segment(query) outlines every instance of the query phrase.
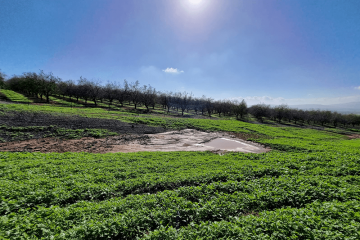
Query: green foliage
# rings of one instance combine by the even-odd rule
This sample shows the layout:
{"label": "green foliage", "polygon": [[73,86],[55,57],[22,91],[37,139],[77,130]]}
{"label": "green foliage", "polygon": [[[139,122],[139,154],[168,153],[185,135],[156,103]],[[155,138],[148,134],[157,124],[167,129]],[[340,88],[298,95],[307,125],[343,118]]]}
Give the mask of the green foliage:
{"label": "green foliage", "polygon": [[4,94],[8,100],[9,99],[10,101],[17,102],[30,102],[28,103],[32,102],[32,101],[28,99],[28,98],[23,95],[18,93],[11,90],[9,90],[1,89],[0,92]]}
{"label": "green foliage", "polygon": [[160,229],[145,235],[142,239],[157,239],[161,240],[174,239],[340,239],[358,239],[360,236],[359,232],[360,224],[360,206],[358,201],[341,202],[335,201],[333,202],[322,202],[324,203],[315,202],[306,206],[306,208],[290,208],[278,209],[275,211],[266,211],[259,213],[251,212],[240,217],[234,217],[231,221],[205,222],[198,224],[193,224],[177,231],[174,227],[161,227]]}
{"label": "green foliage", "polygon": [[[111,112],[101,109],[86,109],[72,110],[68,108],[45,106],[1,106],[2,113],[8,110],[25,110],[55,113],[77,114],[82,116],[106,118],[163,127],[171,129],[190,128],[212,131],[227,131],[238,133],[264,145],[270,146],[273,150],[264,154],[231,153],[220,156],[209,152],[152,152],[95,154],[85,153],[0,153],[0,238],[9,239],[360,239],[360,139],[349,140],[346,136],[334,132],[288,127],[273,127],[229,120],[158,118],[149,116],[135,117],[126,113]],[[102,136],[101,130],[90,130],[92,134]],[[66,135],[67,130],[57,129],[58,135]],[[18,132],[25,131],[19,128]]]}
{"label": "green foliage", "polygon": [[79,153],[51,154],[29,153],[1,153],[1,191],[2,201],[0,210],[3,216],[0,221],[1,231],[9,236],[30,236],[38,238],[55,236],[62,238],[98,239],[107,236],[115,238],[133,239],[150,231],[168,231],[162,227],[182,227],[186,229],[197,224],[211,224],[216,221],[233,221],[235,217],[246,216],[250,213],[274,212],[285,207],[297,208],[306,208],[307,204],[328,201],[358,201],[360,196],[359,183],[360,164],[359,154],[345,153],[341,154],[321,153],[283,153],[274,151],[266,154],[250,154],[236,153],[220,156],[208,152],[142,153],[95,154]]}
{"label": "green foliage", "polygon": [[70,107],[83,107],[83,105],[82,104],[74,103],[67,101],[65,101],[61,99],[56,97],[50,96],[49,99],[53,102],[55,102],[62,105]]}
{"label": "green foliage", "polygon": [[137,114],[125,112],[116,111],[109,111],[105,109],[99,108],[73,108],[65,106],[60,107],[48,104],[38,105],[13,104],[12,104],[0,104],[0,111],[6,112],[9,111],[24,111],[37,112],[57,114],[65,114],[81,116],[85,117],[98,118],[115,119],[122,120],[124,115],[137,115]]}

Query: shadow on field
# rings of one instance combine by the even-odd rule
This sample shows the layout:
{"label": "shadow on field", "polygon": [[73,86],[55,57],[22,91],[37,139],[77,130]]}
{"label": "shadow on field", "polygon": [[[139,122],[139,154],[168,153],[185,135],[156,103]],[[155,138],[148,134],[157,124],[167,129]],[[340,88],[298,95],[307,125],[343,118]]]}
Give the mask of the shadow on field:
{"label": "shadow on field", "polygon": [[56,115],[37,112],[23,112],[11,111],[4,113],[0,114],[0,125],[5,125],[11,127],[23,127],[25,128],[33,126],[55,126],[59,128],[63,128],[75,130],[80,129],[104,129],[121,134],[151,134],[165,132],[166,130],[162,127],[153,127],[140,124],[131,124],[123,122],[116,120],[107,119],[89,118],[77,116],[67,115]]}

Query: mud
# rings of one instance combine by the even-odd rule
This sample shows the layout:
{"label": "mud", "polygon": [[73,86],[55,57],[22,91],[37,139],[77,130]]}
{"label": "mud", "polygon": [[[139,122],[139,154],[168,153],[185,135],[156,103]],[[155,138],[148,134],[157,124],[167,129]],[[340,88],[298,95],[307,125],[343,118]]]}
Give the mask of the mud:
{"label": "mud", "polygon": [[[74,129],[72,130],[81,129],[91,128],[102,129],[106,129],[110,131],[115,132],[119,134],[151,134],[158,133],[167,131],[162,127],[154,127],[141,124],[134,124],[122,122],[118,120],[110,119],[89,118],[72,115],[56,114],[50,114],[38,112],[28,112],[8,111],[4,115],[0,110],[0,125],[3,125],[17,127],[44,126],[55,126],[61,128]],[[33,135],[38,133],[29,132],[29,134]]]}
{"label": "mud", "polygon": [[360,138],[360,134],[349,134],[347,135],[349,139],[356,139]]}
{"label": "mud", "polygon": [[16,151],[39,152],[90,152],[94,153],[121,152],[156,151],[162,151],[166,152],[173,151],[210,151],[218,153],[233,152],[261,153],[270,151],[271,150],[258,144],[240,139],[230,134],[224,133],[208,132],[204,132],[191,129],[184,129],[186,130],[168,132],[162,133],[137,135],[135,134],[124,134],[104,139],[85,138],[74,140],[64,140],[51,138],[39,139],[35,139],[17,142],[0,143],[0,151]]}
{"label": "mud", "polygon": [[252,144],[246,143],[243,141],[236,140],[225,138],[216,138],[204,144],[205,146],[209,146],[214,148],[217,149],[222,150],[235,151],[237,150],[243,152],[258,152],[259,148],[259,146],[255,146]]}

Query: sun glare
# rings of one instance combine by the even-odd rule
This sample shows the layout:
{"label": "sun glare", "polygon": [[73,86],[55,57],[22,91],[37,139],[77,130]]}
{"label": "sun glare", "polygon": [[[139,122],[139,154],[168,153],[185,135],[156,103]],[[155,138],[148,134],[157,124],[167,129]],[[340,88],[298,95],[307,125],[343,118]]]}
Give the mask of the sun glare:
{"label": "sun glare", "polygon": [[201,3],[203,1],[201,0],[189,0],[190,3],[196,5]]}

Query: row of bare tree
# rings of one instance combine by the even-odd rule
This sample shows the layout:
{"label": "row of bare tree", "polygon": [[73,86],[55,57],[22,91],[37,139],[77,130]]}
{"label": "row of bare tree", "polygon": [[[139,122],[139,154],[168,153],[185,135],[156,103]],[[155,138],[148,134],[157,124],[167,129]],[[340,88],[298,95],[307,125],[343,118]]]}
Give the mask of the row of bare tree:
{"label": "row of bare tree", "polygon": [[343,114],[326,110],[308,110],[294,109],[290,108],[286,105],[281,105],[273,107],[269,105],[263,104],[258,104],[250,107],[249,109],[249,113],[262,122],[266,118],[279,122],[279,123],[284,120],[289,122],[293,121],[295,124],[298,122],[310,124],[318,124],[322,126],[326,124],[330,124],[336,127],[340,124],[344,126],[349,124],[353,126],[360,125],[360,115],[352,114]]}
{"label": "row of bare tree", "polygon": [[274,107],[264,104],[260,104],[254,105],[249,108],[244,100],[240,101],[234,100],[221,100],[215,101],[211,98],[204,96],[200,98],[194,97],[193,94],[185,92],[159,92],[150,85],[145,85],[141,86],[139,82],[130,83],[125,80],[122,85],[115,83],[108,83],[102,86],[99,81],[92,81],[82,77],[76,82],[71,80],[63,81],[51,73],[45,74],[42,70],[38,73],[30,72],[18,76],[14,76],[4,82],[6,87],[12,90],[23,93],[29,96],[44,98],[49,102],[49,96],[54,95],[59,95],[68,97],[77,101],[81,99],[85,101],[91,100],[97,105],[98,101],[102,102],[106,100],[109,106],[113,104],[115,100],[122,106],[125,102],[132,103],[135,109],[139,106],[145,106],[148,111],[151,106],[154,110],[156,104],[160,105],[167,112],[174,111],[181,112],[182,116],[186,112],[193,111],[197,114],[212,116],[214,114],[226,116],[236,116],[237,119],[243,119],[249,113],[257,119],[262,122],[265,118],[280,122],[284,120],[296,123],[318,124],[320,125],[331,124],[336,127],[340,124],[360,125],[360,116],[353,114],[341,114],[336,112],[315,110],[309,111],[289,108],[287,105],[281,105]]}
{"label": "row of bare tree", "polygon": [[14,91],[21,92],[29,96],[38,97],[39,95],[42,99],[44,95],[48,103],[49,101],[49,97],[57,91],[58,85],[61,81],[60,77],[56,77],[51,73],[47,74],[40,70],[40,73],[30,72],[24,73],[19,76],[14,76],[9,79],[5,82],[5,87],[10,89]]}
{"label": "row of bare tree", "polygon": [[86,104],[88,100],[93,100],[96,106],[98,101],[103,102],[105,98],[111,106],[116,99],[122,106],[125,101],[127,101],[134,104],[135,109],[140,105],[144,105],[148,110],[150,106],[151,107],[155,108],[156,100],[158,94],[154,88],[149,85],[145,85],[141,87],[138,81],[134,83],[128,83],[125,79],[122,88],[119,84],[113,83],[109,83],[104,86],[100,85],[99,82],[91,81],[81,77],[77,84],[71,80],[63,82],[58,82],[58,89],[56,93],[65,97],[75,98],[79,102],[79,98],[84,99]]}

